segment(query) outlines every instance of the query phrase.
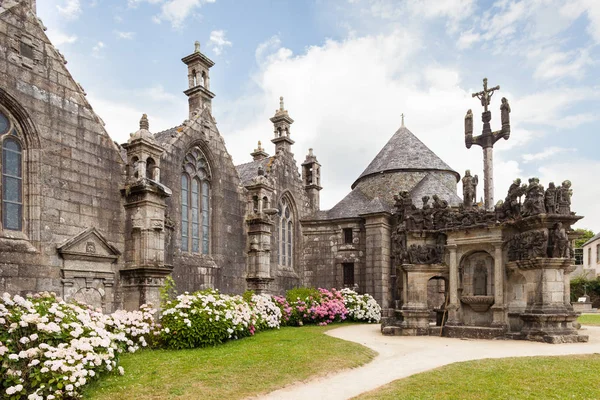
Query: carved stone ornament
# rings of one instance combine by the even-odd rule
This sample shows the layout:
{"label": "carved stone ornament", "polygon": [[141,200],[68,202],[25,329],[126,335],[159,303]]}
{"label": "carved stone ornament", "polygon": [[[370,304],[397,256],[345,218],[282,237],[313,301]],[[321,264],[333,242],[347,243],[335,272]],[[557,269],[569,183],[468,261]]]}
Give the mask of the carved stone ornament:
{"label": "carved stone ornament", "polygon": [[75,260],[80,260],[100,262],[115,262],[121,254],[119,250],[108,242],[100,232],[94,228],[89,228],[79,234],[63,243],[57,248],[58,252],[64,259]]}

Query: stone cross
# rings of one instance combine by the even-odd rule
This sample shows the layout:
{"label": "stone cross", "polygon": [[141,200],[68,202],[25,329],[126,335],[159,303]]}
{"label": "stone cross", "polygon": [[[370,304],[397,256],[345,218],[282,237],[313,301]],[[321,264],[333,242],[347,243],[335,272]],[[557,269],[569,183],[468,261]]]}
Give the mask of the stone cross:
{"label": "stone cross", "polygon": [[492,96],[496,90],[500,90],[500,86],[496,86],[488,89],[487,84],[487,78],[483,78],[483,91],[472,94],[472,97],[476,97],[480,99],[485,111],[482,113],[483,129],[481,135],[473,137],[473,115],[471,110],[468,110],[465,119],[465,144],[468,149],[474,144],[482,146],[484,155],[484,202],[486,210],[492,210],[494,206],[493,183],[493,145],[501,138],[508,139],[510,135],[510,123],[509,119],[510,107],[507,100],[503,97],[501,107],[501,114],[502,128],[500,131],[492,132],[490,124],[491,118],[491,113],[488,109]]}

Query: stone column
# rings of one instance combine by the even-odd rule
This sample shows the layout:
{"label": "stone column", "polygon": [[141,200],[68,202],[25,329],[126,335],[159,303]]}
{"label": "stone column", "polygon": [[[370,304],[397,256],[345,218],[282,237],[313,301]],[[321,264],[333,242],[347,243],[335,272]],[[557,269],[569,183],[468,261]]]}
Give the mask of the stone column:
{"label": "stone column", "polygon": [[483,147],[484,163],[484,204],[486,210],[492,210],[494,206],[494,194],[493,171],[493,147]]}
{"label": "stone column", "polygon": [[571,272],[573,272],[575,268],[574,267],[576,266],[571,266],[573,267],[569,269],[565,269],[563,277],[564,279],[564,300],[566,308],[570,311],[573,311],[573,307],[571,303],[570,296],[571,296],[570,283],[570,278]]}
{"label": "stone column", "polygon": [[390,284],[391,254],[391,226],[389,223],[389,213],[378,213],[365,216],[366,221],[365,225],[367,242],[366,245],[366,290],[376,299],[383,309],[387,309],[391,307]]}
{"label": "stone column", "polygon": [[457,245],[447,245],[446,247],[449,251],[449,288],[448,321],[449,324],[454,324],[458,323],[458,311],[459,307],[458,290],[458,270],[457,249]]}
{"label": "stone column", "polygon": [[493,243],[494,247],[494,305],[491,307],[493,312],[493,320],[492,325],[498,327],[502,327],[506,325],[505,319],[504,294],[504,264],[502,246],[502,242]]}

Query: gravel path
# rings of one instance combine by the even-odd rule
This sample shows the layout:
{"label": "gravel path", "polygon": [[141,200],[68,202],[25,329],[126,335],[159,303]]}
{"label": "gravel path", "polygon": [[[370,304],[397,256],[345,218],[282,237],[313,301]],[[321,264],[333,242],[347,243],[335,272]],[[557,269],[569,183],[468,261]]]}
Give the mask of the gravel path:
{"label": "gravel path", "polygon": [[395,380],[438,367],[456,362],[488,358],[581,354],[600,353],[600,327],[585,327],[581,334],[590,335],[589,343],[559,344],[555,345],[535,342],[506,340],[471,340],[433,337],[429,336],[416,337],[382,336],[379,325],[353,325],[336,329],[326,332],[331,336],[359,343],[380,353],[372,362],[364,366],[306,382],[294,384],[261,397],[265,399],[313,399],[347,399],[371,390]]}

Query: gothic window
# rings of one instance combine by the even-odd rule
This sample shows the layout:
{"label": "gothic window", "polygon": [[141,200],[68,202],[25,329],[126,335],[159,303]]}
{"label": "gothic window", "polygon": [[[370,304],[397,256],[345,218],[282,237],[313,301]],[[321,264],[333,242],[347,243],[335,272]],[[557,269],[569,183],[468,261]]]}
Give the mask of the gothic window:
{"label": "gothic window", "polygon": [[597,245],[596,246],[596,263],[600,263],[600,244],[599,244]]}
{"label": "gothic window", "polygon": [[291,205],[287,199],[283,198],[279,206],[279,264],[284,266],[293,267],[293,228],[294,224],[293,217],[293,213]]}
{"label": "gothic window", "polygon": [[181,250],[186,252],[206,254],[209,254],[210,242],[210,230],[211,226],[210,221],[210,184],[211,178],[210,169],[206,158],[202,152],[198,147],[195,147],[185,156],[181,181]]}
{"label": "gothic window", "polygon": [[0,109],[0,144],[2,151],[0,166],[2,180],[0,196],[1,205],[0,212],[2,229],[18,231],[22,231],[23,205],[23,148],[21,139],[16,128],[9,118]]}

